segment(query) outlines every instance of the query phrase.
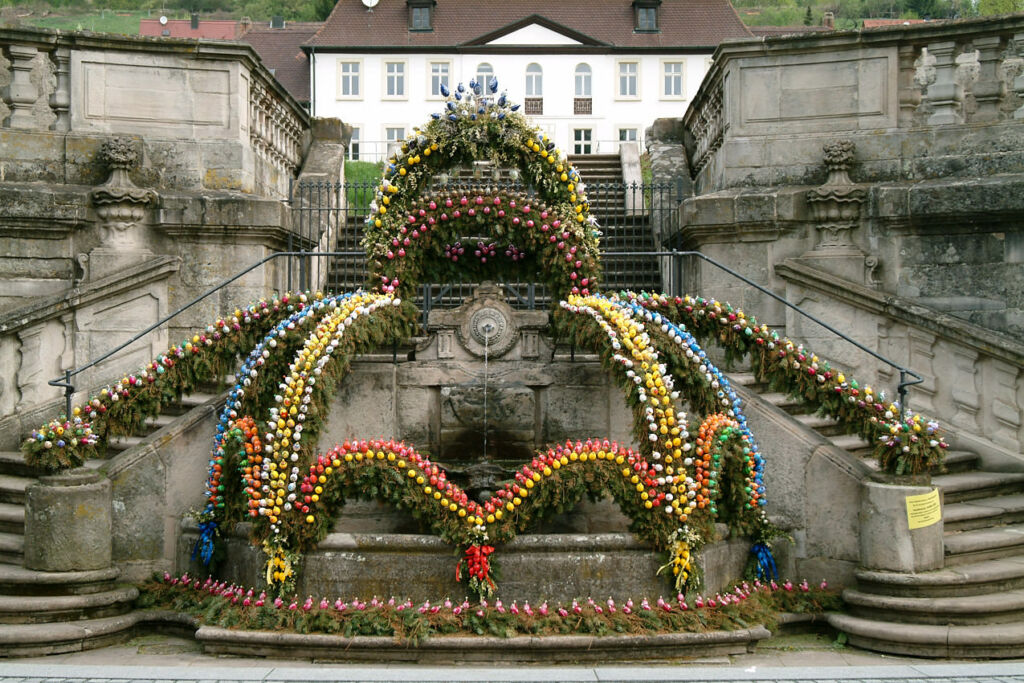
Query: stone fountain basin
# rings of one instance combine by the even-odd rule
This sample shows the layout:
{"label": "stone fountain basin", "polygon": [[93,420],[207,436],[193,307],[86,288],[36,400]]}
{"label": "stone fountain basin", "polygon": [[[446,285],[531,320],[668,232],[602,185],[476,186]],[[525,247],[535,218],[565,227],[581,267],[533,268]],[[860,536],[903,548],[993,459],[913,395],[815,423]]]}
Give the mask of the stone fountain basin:
{"label": "stone fountain basin", "polygon": [[[656,573],[666,559],[628,532],[599,533],[541,533],[520,535],[509,543],[498,546],[492,558],[497,564],[497,596],[506,601],[564,601],[584,597],[624,599],[675,595],[668,577]],[[466,584],[455,581],[456,549],[435,536],[415,533],[385,533],[337,531],[328,535],[317,548],[304,554],[296,586],[297,595],[333,598],[407,597],[415,601],[463,598],[469,592]],[[227,559],[216,571],[217,578],[256,588],[265,586],[265,554],[248,542],[248,525],[242,524],[225,538]],[[750,545],[749,539],[718,540],[702,549],[701,562],[705,577],[704,591],[713,592],[728,588],[742,575]],[[198,533],[193,520],[185,520],[179,542],[177,570],[203,573],[205,569],[189,558]]]}

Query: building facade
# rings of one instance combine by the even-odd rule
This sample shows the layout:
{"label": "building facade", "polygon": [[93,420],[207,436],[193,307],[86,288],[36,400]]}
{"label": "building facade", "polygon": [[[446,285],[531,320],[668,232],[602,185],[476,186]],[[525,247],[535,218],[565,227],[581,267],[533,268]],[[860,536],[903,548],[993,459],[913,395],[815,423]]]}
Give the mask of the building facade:
{"label": "building facade", "polygon": [[390,142],[401,140],[443,107],[442,87],[497,77],[501,88],[553,139],[571,154],[617,153],[620,140],[642,142],[644,130],[658,117],[679,117],[701,83],[716,45],[724,39],[750,37],[727,0],[633,0],[599,0],[557,3],[529,0],[505,3],[482,0],[385,0],[371,8],[372,0],[339,0],[333,13],[305,48],[310,58],[312,114],[323,117],[337,117],[353,126],[352,156],[373,161],[383,157]]}

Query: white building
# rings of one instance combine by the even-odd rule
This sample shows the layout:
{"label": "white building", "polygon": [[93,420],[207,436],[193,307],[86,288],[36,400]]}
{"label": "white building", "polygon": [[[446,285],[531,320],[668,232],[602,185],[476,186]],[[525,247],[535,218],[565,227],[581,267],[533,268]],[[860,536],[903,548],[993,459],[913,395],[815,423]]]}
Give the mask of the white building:
{"label": "white building", "polygon": [[724,39],[751,37],[727,0],[393,0],[339,0],[329,19],[304,48],[310,58],[312,114],[339,118],[354,127],[352,153],[363,159],[379,159],[390,141],[400,140],[443,108],[442,86],[497,76],[501,88],[568,153],[616,153],[621,139],[642,142],[643,130],[659,117],[680,117],[698,88],[717,44]]}

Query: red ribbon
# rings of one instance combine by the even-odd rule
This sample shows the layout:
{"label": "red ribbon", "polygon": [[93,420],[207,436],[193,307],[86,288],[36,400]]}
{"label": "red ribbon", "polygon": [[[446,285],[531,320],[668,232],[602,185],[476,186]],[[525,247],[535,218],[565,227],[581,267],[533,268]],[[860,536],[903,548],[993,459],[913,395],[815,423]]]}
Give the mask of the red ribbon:
{"label": "red ribbon", "polygon": [[[487,545],[482,546],[474,544],[466,549],[464,558],[470,578],[475,578],[481,581],[487,581],[491,586],[495,586],[493,582],[489,577],[490,567],[488,556],[494,552],[494,547]],[[456,580],[461,582],[461,572],[462,562],[460,561],[456,568]]]}

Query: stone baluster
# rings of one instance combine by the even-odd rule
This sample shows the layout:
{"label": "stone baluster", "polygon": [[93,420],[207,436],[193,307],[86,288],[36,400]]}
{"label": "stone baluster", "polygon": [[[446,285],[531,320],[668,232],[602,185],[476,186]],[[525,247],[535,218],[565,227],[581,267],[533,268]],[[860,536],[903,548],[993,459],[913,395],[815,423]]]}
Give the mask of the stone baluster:
{"label": "stone baluster", "polygon": [[926,98],[933,108],[933,112],[928,119],[929,125],[942,125],[963,123],[963,90],[961,85],[956,82],[957,68],[956,58],[957,54],[957,44],[954,40],[928,44],[928,51],[935,59],[935,81],[927,87]]}
{"label": "stone baluster", "polygon": [[56,120],[52,128],[58,132],[70,132],[70,103],[71,99],[70,90],[70,80],[71,76],[70,65],[71,48],[59,47],[54,50],[53,56],[56,66],[56,87],[50,98],[50,105],[56,115]]}
{"label": "stone baluster", "polygon": [[[1024,102],[1024,69],[1020,74],[1015,77],[1013,85],[1014,91],[1019,100]],[[1024,33],[1019,33],[1014,35],[1013,42],[1017,56],[1024,59]],[[1019,108],[1014,111],[1013,116],[1014,119],[1024,119],[1024,103]]]}
{"label": "stone baluster", "polygon": [[963,430],[976,431],[979,427],[977,418],[980,406],[980,399],[977,387],[978,374],[977,369],[979,354],[971,349],[957,346],[952,349],[953,363],[950,374],[951,398],[956,412],[951,421],[955,425]]}
{"label": "stone baluster", "polygon": [[910,388],[915,412],[921,412],[927,415],[937,415],[934,399],[936,392],[936,384],[934,370],[935,347],[937,340],[935,334],[919,328],[908,327],[909,351],[909,366],[919,372],[925,381]]}
{"label": "stone baluster", "polygon": [[1005,84],[999,77],[999,68],[1002,60],[1003,44],[1002,38],[997,35],[978,37],[972,42],[979,55],[979,76],[972,89],[977,108],[971,120],[979,122],[990,122],[999,120],[999,105],[1005,94]]}
{"label": "stone baluster", "polygon": [[1019,386],[1022,380],[1022,371],[1016,365],[989,357],[983,365],[982,372],[986,401],[985,418],[982,423],[986,433],[994,442],[1009,449],[1019,451],[1021,444],[1018,436],[1022,423],[1021,410],[1016,401]]}
{"label": "stone baluster", "polygon": [[920,104],[922,99],[920,86],[915,82],[916,66],[916,61],[920,54],[919,46],[908,44],[901,44],[898,49],[898,99],[899,103],[898,126],[902,128],[912,127],[915,112]]}
{"label": "stone baluster", "polygon": [[32,46],[14,44],[9,46],[9,52],[11,63],[11,82],[9,86],[9,95],[11,112],[9,124],[11,128],[22,129],[30,129],[35,128],[37,124],[33,115],[33,107],[39,95],[37,87],[31,80],[31,74],[33,67],[33,61],[39,52],[37,48]]}

